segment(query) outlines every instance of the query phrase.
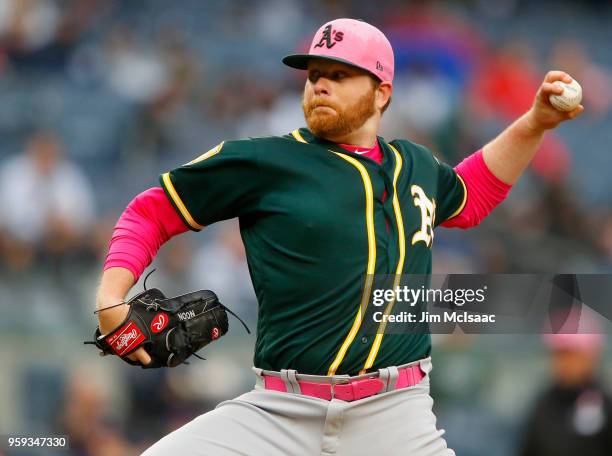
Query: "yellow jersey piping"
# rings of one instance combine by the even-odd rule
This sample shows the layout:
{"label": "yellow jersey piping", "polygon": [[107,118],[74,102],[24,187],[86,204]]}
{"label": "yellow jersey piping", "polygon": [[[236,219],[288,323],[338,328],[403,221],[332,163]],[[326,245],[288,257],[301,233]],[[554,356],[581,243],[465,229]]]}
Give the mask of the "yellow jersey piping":
{"label": "yellow jersey piping", "polygon": [[348,349],[354,340],[363,320],[363,316],[368,305],[370,297],[373,278],[376,262],[376,244],[374,224],[373,195],[373,190],[371,181],[366,169],[358,160],[343,154],[331,151],[335,154],[351,164],[360,172],[364,185],[366,200],[366,224],[368,243],[368,260],[364,285],[364,289],[358,311],[356,315],[349,333],[346,337],[328,371],[329,376],[335,375],[337,370],[344,358]]}
{"label": "yellow jersey piping", "polygon": [[174,187],[172,183],[170,178],[170,174],[167,172],[162,175],[163,183],[176,206],[185,220],[191,227],[197,230],[200,230],[204,228],[204,226],[197,223],[191,215],[179,196]]}
{"label": "yellow jersey piping", "polygon": [[464,194],[462,202],[456,211],[445,220],[448,220],[458,215],[462,212],[465,207],[467,201],[468,193],[466,185],[462,177],[458,174],[457,175],[457,176],[462,185],[464,190]]}
{"label": "yellow jersey piping", "polygon": [[[393,288],[394,290],[399,286],[404,265],[406,248],[405,243],[405,237],[402,213],[397,194],[397,183],[403,164],[403,162],[400,154],[394,146],[389,145],[393,151],[396,159],[396,164],[393,181],[393,205],[398,231],[398,237],[399,257],[396,269]],[[386,320],[383,316],[383,320],[380,324],[368,357],[364,366],[360,373],[362,374],[373,365],[381,345],[386,325]],[[388,305],[383,315],[389,315],[395,303],[395,298]]]}
{"label": "yellow jersey piping", "polygon": [[219,153],[221,150],[224,144],[224,142],[222,142],[214,148],[201,155],[193,160],[185,164],[184,166],[192,165],[207,159]]}
{"label": "yellow jersey piping", "polygon": [[296,140],[303,143],[307,143],[307,141],[303,138],[298,129],[294,129],[291,134],[293,135]]}

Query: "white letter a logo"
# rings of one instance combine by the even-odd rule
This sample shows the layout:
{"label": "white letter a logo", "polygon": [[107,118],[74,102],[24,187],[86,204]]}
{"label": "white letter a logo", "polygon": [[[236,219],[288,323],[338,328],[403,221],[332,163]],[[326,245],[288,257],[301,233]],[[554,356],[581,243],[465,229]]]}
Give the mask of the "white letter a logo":
{"label": "white letter a logo", "polygon": [[414,201],[415,206],[419,207],[421,212],[421,229],[415,233],[412,238],[412,245],[416,244],[417,242],[422,241],[430,248],[432,244],[434,235],[433,228],[435,220],[435,200],[429,200],[421,187],[417,185],[411,185],[411,192],[414,197]]}

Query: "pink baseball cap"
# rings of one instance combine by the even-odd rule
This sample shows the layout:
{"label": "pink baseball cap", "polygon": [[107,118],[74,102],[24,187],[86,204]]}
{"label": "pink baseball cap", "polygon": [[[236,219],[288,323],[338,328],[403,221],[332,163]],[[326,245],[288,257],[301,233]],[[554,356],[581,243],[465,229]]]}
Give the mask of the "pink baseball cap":
{"label": "pink baseball cap", "polygon": [[590,309],[584,308],[570,310],[569,315],[564,311],[560,311],[553,315],[552,321],[558,326],[562,325],[557,331],[543,334],[543,342],[552,350],[600,351],[603,345],[605,340],[602,324],[602,317]]}
{"label": "pink baseball cap", "polygon": [[353,19],[341,18],[327,23],[320,27],[314,37],[308,54],[295,54],[284,57],[282,61],[287,65],[294,68],[303,70],[307,69],[308,61],[312,58],[320,58],[344,63],[367,71],[383,82],[392,82],[394,73],[394,57],[393,50],[389,41],[379,29],[363,21]]}

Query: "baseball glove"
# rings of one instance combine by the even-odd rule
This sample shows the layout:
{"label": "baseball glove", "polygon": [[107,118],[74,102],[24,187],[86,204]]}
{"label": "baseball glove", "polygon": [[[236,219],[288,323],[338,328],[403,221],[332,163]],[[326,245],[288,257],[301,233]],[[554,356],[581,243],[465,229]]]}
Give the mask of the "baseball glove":
{"label": "baseball glove", "polygon": [[[186,359],[193,355],[199,358],[197,351],[227,333],[229,324],[226,311],[237,317],[249,333],[249,329],[243,321],[221,303],[214,292],[207,290],[202,290],[167,299],[159,289],[151,288],[135,296],[126,303],[130,307],[126,318],[116,329],[103,336],[97,327],[93,340],[84,343],[96,345],[101,351],[101,355],[117,355],[131,365],[140,365],[144,368],[175,367],[182,363],[186,364]],[[129,354],[143,346],[151,358],[151,363],[146,365],[128,358]]]}

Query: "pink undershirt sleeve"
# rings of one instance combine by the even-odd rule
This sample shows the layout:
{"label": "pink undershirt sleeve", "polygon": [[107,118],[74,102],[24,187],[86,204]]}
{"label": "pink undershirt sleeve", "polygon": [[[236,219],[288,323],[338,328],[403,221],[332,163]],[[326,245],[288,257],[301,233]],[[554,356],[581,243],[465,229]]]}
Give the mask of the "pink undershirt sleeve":
{"label": "pink undershirt sleeve", "polygon": [[136,282],[144,270],[152,261],[161,246],[172,237],[187,231],[188,227],[182,220],[172,205],[161,187],[154,187],[147,190],[136,196],[129,204],[117,222],[109,245],[109,249],[104,266],[104,270],[114,267],[122,267],[131,271]]}
{"label": "pink undershirt sleeve", "polygon": [[448,227],[470,228],[478,224],[500,203],[506,198],[512,186],[503,182],[494,175],[492,173],[484,162],[481,149],[463,160],[461,163],[454,168],[457,173],[463,180],[467,189],[467,198],[466,203],[462,211],[454,217],[442,223],[441,226]]}

